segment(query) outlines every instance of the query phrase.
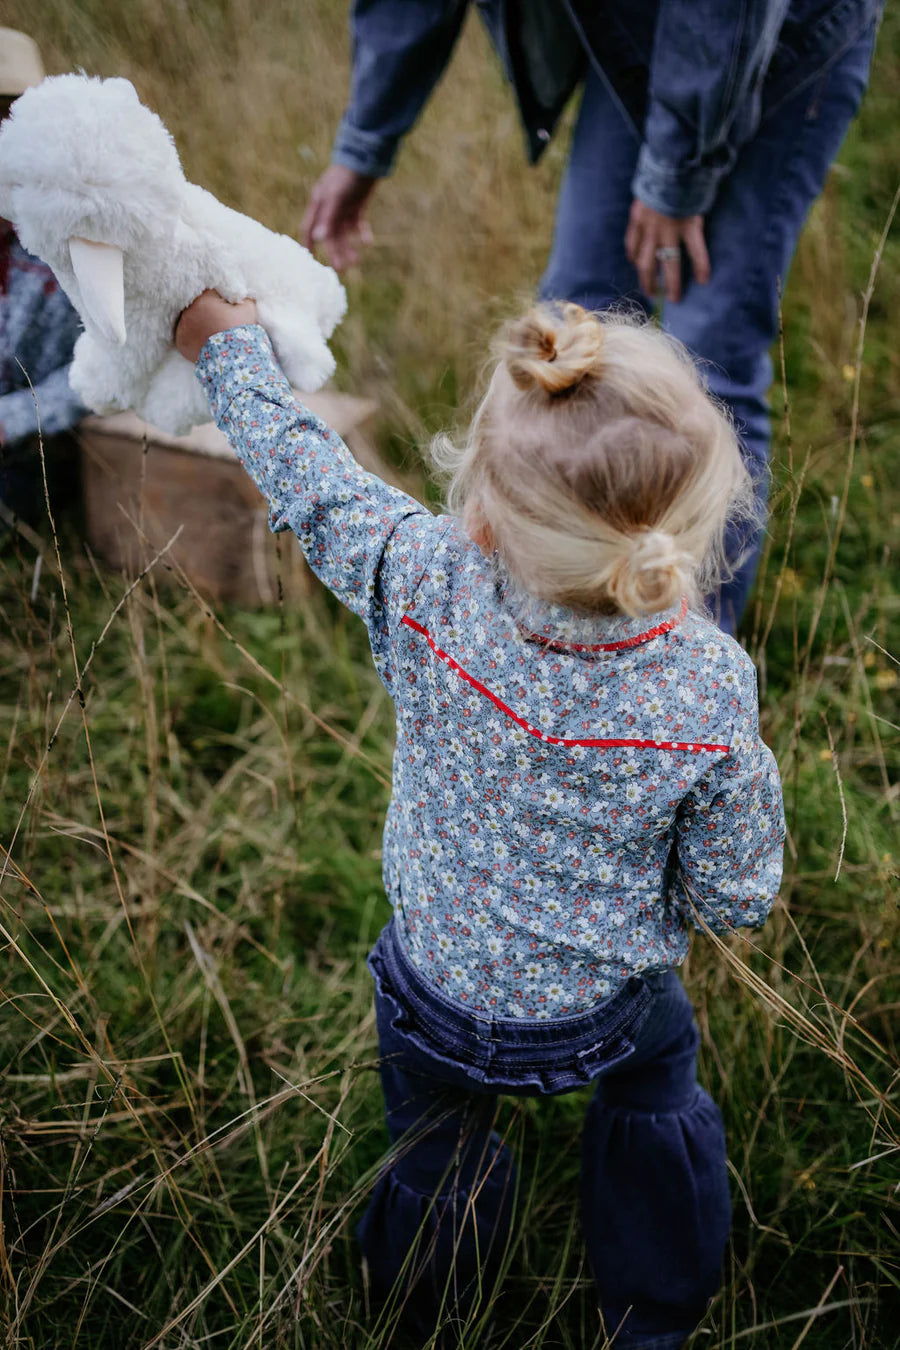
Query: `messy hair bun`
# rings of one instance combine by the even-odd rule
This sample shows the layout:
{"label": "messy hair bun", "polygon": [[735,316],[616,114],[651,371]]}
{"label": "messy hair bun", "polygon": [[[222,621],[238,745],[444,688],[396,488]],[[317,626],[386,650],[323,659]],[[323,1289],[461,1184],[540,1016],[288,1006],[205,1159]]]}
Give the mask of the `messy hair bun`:
{"label": "messy hair bun", "polygon": [[603,327],[596,317],[574,303],[557,306],[538,306],[508,326],[500,343],[500,355],[514,384],[521,390],[540,389],[552,396],[568,392],[588,375],[597,374],[604,333]]}
{"label": "messy hair bun", "polygon": [[431,450],[435,464],[448,476],[448,507],[459,513],[472,538],[495,549],[511,574],[530,592],[546,600],[591,611],[617,610],[633,616],[661,612],[685,597],[695,606],[732,574],[724,554],[725,524],[755,522],[753,489],[730,421],[706,391],[686,348],[650,323],[620,314],[590,314],[574,303],[536,306],[500,334],[495,371],[463,448],[438,439]]}
{"label": "messy hair bun", "polygon": [[634,533],[623,536],[610,564],[603,568],[597,579],[600,591],[605,593],[618,609],[627,614],[653,613],[670,608],[691,586],[695,565],[690,556],[678,548],[672,534],[662,529],[641,529]]}

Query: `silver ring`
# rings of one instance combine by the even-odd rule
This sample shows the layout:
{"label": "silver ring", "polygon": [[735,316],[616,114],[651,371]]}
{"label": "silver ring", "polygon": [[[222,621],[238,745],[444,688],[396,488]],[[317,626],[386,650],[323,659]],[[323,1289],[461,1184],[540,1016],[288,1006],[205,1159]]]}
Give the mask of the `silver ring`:
{"label": "silver ring", "polygon": [[655,253],[656,258],[661,262],[670,261],[678,261],[681,257],[681,251],[680,247],[674,246],[658,247]]}

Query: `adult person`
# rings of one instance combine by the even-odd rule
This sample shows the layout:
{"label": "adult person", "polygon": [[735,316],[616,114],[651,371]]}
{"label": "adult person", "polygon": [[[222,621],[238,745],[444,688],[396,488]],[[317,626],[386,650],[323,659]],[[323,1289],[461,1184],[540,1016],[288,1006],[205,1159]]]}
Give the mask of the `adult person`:
{"label": "adult person", "polygon": [[[74,491],[77,460],[70,445],[56,443],[54,439],[74,426],[86,412],[69,386],[68,371],[81,323],[49,267],[25,251],[19,241],[12,223],[0,217],[0,502],[6,509],[0,513],[0,539],[9,528],[10,515],[33,521],[40,513],[43,490],[37,441],[40,430],[52,480],[52,496],[71,495]],[[0,27],[0,122],[6,118],[15,99],[45,76],[38,46],[26,33]]]}
{"label": "adult person", "polygon": [[[480,0],[478,6],[513,86],[532,163],[540,157],[574,88],[583,81],[583,92],[559,200],[552,250],[540,289],[543,298],[571,299],[596,310],[625,302],[651,310],[652,297],[661,290],[663,324],[703,363],[710,389],[732,411],[758,492],[761,521],[768,490],[770,347],[777,333],[779,296],[805,218],[865,92],[881,0],[517,0]],[[308,246],[319,244],[338,269],[356,261],[369,235],[365,212],[379,179],[390,174],[401,139],[410,130],[447,64],[467,10],[469,0],[355,0],[352,10],[353,65],[350,100],[336,135],[331,165],[315,185],[302,227]],[[716,599],[721,626],[733,632],[746,603],[761,551],[762,524],[733,523],[728,543],[736,574]]]}

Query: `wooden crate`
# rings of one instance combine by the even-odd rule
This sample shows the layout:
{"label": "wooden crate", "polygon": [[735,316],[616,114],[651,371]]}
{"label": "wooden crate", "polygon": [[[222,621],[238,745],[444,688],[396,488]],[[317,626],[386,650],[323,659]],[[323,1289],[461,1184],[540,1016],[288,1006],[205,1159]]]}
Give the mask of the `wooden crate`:
{"label": "wooden crate", "polygon": [[[215,423],[203,424],[184,437],[165,435],[130,412],[106,417],[87,417],[80,428],[87,539],[94,552],[113,568],[135,574],[183,527],[169,553],[205,596],[249,606],[273,603],[280,583],[288,594],[304,594],[315,581],[292,534],[280,534],[280,564],[276,551],[276,537],[268,530],[266,505]],[[371,400],[329,392],[303,396],[303,402],[340,434],[363,467],[408,490],[409,485],[381,461],[370,435],[378,404]]]}

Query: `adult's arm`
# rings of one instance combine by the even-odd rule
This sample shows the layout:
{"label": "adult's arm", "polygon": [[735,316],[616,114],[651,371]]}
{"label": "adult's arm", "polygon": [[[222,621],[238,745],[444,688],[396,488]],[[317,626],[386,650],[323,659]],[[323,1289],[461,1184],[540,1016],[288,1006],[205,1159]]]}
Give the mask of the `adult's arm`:
{"label": "adult's arm", "polygon": [[351,12],[352,68],[350,99],[335,138],[332,162],[374,179],[390,174],[400,142],[415,122],[446,67],[461,28],[469,0],[354,0]]}
{"label": "adult's arm", "polygon": [[330,165],[314,185],[301,227],[301,235],[307,247],[322,246],[330,264],[339,270],[360,260],[358,244],[371,242],[372,235],[364,215],[378,180],[391,172],[401,139],[413,125],[446,66],[461,27],[468,0],[355,0],[351,11],[352,65],[350,100],[337,132]]}
{"label": "adult's arm", "polygon": [[642,145],[633,184],[634,197],[658,213],[678,219],[708,213],[720,184],[734,164],[738,151],[758,126],[762,85],[772,57],[790,0],[661,0],[651,60],[649,98]]}

